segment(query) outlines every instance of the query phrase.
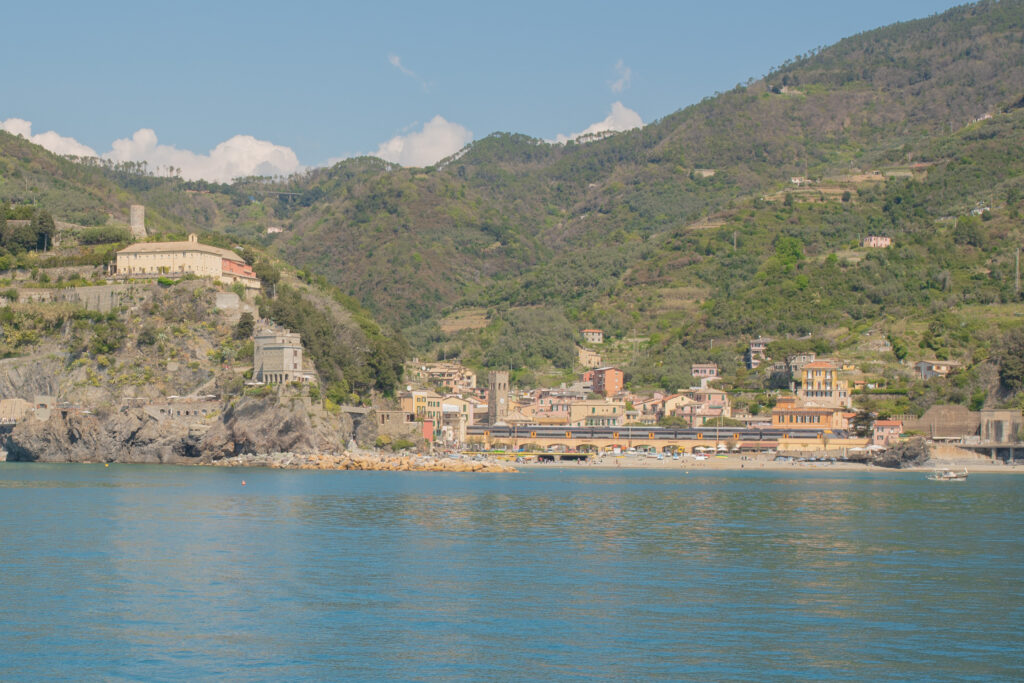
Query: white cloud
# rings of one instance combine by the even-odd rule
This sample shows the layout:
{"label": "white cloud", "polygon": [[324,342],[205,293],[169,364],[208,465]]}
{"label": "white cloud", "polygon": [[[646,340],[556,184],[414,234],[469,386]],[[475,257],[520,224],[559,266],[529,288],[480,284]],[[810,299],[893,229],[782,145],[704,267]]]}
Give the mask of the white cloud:
{"label": "white cloud", "polygon": [[48,131],[40,134],[32,135],[31,130],[31,122],[18,118],[10,118],[0,123],[0,129],[15,135],[20,135],[31,142],[59,155],[69,155],[93,157],[98,156],[94,150],[72,138],[61,136],[54,131]]}
{"label": "white cloud", "polygon": [[403,65],[399,56],[395,54],[389,54],[388,59],[389,63],[404,74],[418,80],[417,76],[414,72]]}
{"label": "white cloud", "polygon": [[292,149],[246,135],[237,135],[217,145],[206,155],[158,143],[157,134],[151,129],[139,129],[131,137],[114,140],[111,150],[101,155],[91,148],[69,137],[64,137],[52,131],[32,136],[30,122],[22,119],[11,118],[0,122],[0,129],[22,136],[56,154],[95,157],[100,157],[117,162],[146,162],[152,168],[173,166],[186,179],[203,179],[211,181],[227,182],[236,177],[255,175],[287,175],[301,170],[302,166]]}
{"label": "white cloud", "polygon": [[582,131],[568,135],[560,134],[551,142],[562,143],[585,136],[603,132],[617,132],[642,127],[644,124],[639,114],[618,102],[612,103],[611,112],[604,120],[592,124]]}
{"label": "white cloud", "polygon": [[613,93],[620,93],[625,89],[629,87],[631,79],[631,69],[620,59],[615,66],[615,71],[618,77],[616,80],[610,83],[610,88]]}
{"label": "white cloud", "polygon": [[385,160],[405,166],[428,166],[458,151],[472,140],[472,132],[457,123],[450,122],[438,115],[423,126],[422,130],[396,136],[379,146],[375,155]]}
{"label": "white cloud", "polygon": [[406,76],[410,77],[418,83],[425,92],[430,90],[431,84],[426,81],[415,72],[403,64],[400,57],[393,53],[388,55],[388,62]]}
{"label": "white cloud", "polygon": [[152,166],[181,168],[180,175],[187,179],[201,179],[223,182],[227,182],[236,177],[254,175],[287,175],[301,170],[302,166],[292,149],[246,135],[237,135],[217,145],[207,154],[201,154],[167,145],[160,145],[153,129],[140,129],[129,138],[114,140],[111,151],[104,154],[103,158],[119,162],[126,161],[145,161]]}

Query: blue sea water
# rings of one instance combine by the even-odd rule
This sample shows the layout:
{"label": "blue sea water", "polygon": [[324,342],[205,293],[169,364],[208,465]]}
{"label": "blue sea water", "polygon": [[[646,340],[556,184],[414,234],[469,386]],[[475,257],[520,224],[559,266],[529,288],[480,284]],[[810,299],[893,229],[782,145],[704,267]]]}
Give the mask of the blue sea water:
{"label": "blue sea water", "polygon": [[0,465],[0,680],[567,680],[1024,680],[1024,477],[974,474],[964,483],[928,483],[921,474],[534,470],[512,475],[282,471],[115,465]]}

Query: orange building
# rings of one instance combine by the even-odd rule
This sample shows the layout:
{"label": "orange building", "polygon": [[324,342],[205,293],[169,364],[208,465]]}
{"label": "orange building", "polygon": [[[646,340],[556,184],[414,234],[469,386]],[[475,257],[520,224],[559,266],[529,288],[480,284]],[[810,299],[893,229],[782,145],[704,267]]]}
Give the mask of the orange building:
{"label": "orange building", "polygon": [[619,369],[612,367],[605,367],[595,369],[592,376],[593,392],[607,396],[612,396],[622,390],[624,379],[624,373]]}
{"label": "orange building", "polygon": [[843,429],[847,428],[846,412],[839,408],[803,403],[798,401],[793,397],[780,397],[772,411],[772,427],[799,428]]}

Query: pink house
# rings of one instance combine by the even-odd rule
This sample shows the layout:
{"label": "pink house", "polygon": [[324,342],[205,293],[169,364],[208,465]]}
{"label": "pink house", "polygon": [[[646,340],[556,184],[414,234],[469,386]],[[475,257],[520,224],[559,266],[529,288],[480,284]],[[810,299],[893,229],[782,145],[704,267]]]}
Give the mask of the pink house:
{"label": "pink house", "polygon": [[902,422],[898,420],[878,420],[874,422],[874,429],[872,439],[872,444],[886,447],[899,440],[903,427]]}
{"label": "pink house", "polygon": [[694,363],[691,367],[691,375],[698,378],[711,378],[718,377],[719,371],[717,364],[713,363]]}

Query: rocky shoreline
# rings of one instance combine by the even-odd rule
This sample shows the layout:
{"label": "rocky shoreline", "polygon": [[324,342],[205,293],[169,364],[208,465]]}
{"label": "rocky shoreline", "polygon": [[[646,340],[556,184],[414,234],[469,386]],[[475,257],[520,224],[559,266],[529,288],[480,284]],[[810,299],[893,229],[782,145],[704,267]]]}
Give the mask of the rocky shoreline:
{"label": "rocky shoreline", "polygon": [[316,454],[283,452],[262,454],[248,453],[202,462],[195,464],[222,467],[261,467],[278,469],[325,470],[474,472],[472,473],[515,473],[517,469],[507,464],[492,460],[478,460],[433,456],[422,454],[407,455],[386,453],[378,451],[346,451],[340,454]]}

